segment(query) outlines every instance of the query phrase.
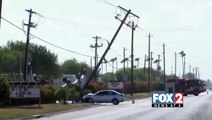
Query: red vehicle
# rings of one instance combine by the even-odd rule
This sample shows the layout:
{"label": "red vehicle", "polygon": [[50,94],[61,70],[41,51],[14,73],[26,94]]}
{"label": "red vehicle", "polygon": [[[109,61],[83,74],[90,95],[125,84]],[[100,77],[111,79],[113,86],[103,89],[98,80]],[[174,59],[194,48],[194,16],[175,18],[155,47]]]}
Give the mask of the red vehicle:
{"label": "red vehicle", "polygon": [[200,93],[205,91],[205,85],[203,81],[199,79],[170,79],[166,81],[166,92],[182,92],[184,95],[185,96],[189,94],[195,94],[193,95],[198,96]]}

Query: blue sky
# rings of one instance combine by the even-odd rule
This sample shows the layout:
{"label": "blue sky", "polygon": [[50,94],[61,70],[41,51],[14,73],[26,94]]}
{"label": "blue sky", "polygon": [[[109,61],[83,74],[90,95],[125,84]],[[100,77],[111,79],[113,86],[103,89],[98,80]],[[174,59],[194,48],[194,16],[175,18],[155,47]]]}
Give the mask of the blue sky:
{"label": "blue sky", "polygon": [[[148,32],[152,34],[151,44],[152,44],[153,57],[156,58],[158,54],[162,55],[162,44],[166,43],[166,67],[167,73],[171,73],[171,67],[174,71],[174,52],[179,52],[184,50],[186,54],[186,71],[188,71],[189,65],[200,68],[201,78],[206,79],[211,79],[212,75],[211,70],[212,66],[211,62],[212,54],[209,53],[212,49],[211,32],[212,22],[211,24],[212,14],[212,0],[130,0],[106,0],[116,6],[119,5],[127,9],[131,9],[133,13],[137,14],[140,18],[138,22],[139,28],[136,29],[135,36],[135,57],[141,58],[140,63],[143,67],[143,62],[144,56],[147,52],[148,36],[147,38]],[[31,29],[31,33],[47,41],[67,49],[90,55],[94,55],[94,50],[89,47],[90,44],[94,44],[94,39],[91,38],[97,35],[105,39],[111,40],[112,37],[120,23],[120,22],[113,17],[119,12],[119,9],[104,3],[104,0],[4,0],[2,16],[12,22],[21,27],[23,22],[27,22],[28,18],[28,14],[25,10],[30,8],[43,16],[43,18],[33,14],[32,21],[39,25],[36,29]],[[123,47],[127,47],[126,56],[130,56],[130,47],[131,29],[125,26],[121,30],[111,49],[106,57],[108,60],[116,56],[120,62],[122,59]],[[23,31],[17,29],[2,20],[2,23],[0,33],[0,45],[5,45],[8,40],[19,40],[26,41],[26,37]],[[78,55],[56,48],[41,41],[33,37],[30,42],[46,46],[50,50],[58,55],[59,61],[61,63],[65,60],[75,58],[80,61],[84,61],[90,64],[90,58]],[[98,43],[103,43],[103,47],[98,49],[99,56],[101,56],[107,45],[106,41],[102,40]],[[181,57],[178,54],[178,68],[177,73],[182,75]],[[122,64],[119,64],[118,68],[122,68]]]}

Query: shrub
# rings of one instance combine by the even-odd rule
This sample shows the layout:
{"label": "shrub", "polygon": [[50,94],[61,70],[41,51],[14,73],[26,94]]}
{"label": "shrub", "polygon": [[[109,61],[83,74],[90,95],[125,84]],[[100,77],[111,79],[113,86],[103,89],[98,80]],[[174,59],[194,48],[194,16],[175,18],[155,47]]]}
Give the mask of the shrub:
{"label": "shrub", "polygon": [[8,80],[4,79],[5,78],[0,78],[0,106],[3,106],[8,104],[9,102],[8,103],[9,99],[9,84]]}
{"label": "shrub", "polygon": [[56,93],[56,97],[60,102],[62,100],[64,104],[67,102],[65,102],[67,99],[68,92],[67,89],[65,87],[61,87],[63,88],[58,89]]}
{"label": "shrub", "polygon": [[95,91],[103,90],[107,88],[107,86],[104,82],[100,82],[95,84],[94,83]]}
{"label": "shrub", "polygon": [[83,95],[85,95],[89,93],[91,93],[93,92],[89,89],[87,89],[83,91]]}
{"label": "shrub", "polygon": [[78,100],[80,96],[79,92],[78,92],[74,89],[68,89],[67,94],[68,94],[67,98],[70,100],[71,100],[73,101],[71,102],[76,101]]}
{"label": "shrub", "polygon": [[44,103],[55,103],[55,88],[52,86],[48,84],[46,84],[42,86],[41,89],[41,102]]}

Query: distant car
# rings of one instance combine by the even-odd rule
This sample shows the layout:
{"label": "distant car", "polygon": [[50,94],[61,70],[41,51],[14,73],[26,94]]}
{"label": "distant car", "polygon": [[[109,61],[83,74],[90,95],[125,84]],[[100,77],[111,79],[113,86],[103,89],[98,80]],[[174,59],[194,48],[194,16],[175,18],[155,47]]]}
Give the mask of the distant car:
{"label": "distant car", "polygon": [[114,90],[103,90],[99,91],[93,94],[92,93],[88,93],[88,94],[82,97],[83,101],[91,103],[97,102],[98,103],[113,103],[114,105],[118,105],[120,101],[121,102],[124,102],[125,100],[125,95],[122,93],[120,93]]}

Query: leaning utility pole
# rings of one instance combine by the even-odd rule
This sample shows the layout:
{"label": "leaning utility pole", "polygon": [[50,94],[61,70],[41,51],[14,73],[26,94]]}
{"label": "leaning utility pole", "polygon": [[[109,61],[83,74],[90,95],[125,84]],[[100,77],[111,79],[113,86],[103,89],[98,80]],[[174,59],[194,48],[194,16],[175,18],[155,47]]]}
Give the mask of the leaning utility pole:
{"label": "leaning utility pole", "polygon": [[150,38],[152,37],[150,33],[149,32],[148,39],[148,86],[150,94],[151,92],[151,87],[150,83],[151,85],[150,81],[151,77],[150,72],[150,60],[151,62],[150,53]]}
{"label": "leaning utility pole", "polygon": [[[101,39],[101,37],[95,36],[96,37],[91,37],[95,39],[95,45],[90,45],[91,48],[95,48],[95,59],[94,57],[95,61],[95,67],[96,67],[98,60],[97,48],[100,47],[104,46],[102,45],[104,44],[98,45],[98,39]],[[95,81],[97,81],[97,73],[95,73]]]}
{"label": "leaning utility pole", "polygon": [[28,24],[23,24],[28,27],[27,30],[27,37],[25,49],[25,57],[24,72],[24,81],[28,80],[27,79],[28,67],[28,49],[30,37],[30,29],[31,27],[34,28],[37,26],[35,25],[31,22],[31,20],[32,14],[36,14],[36,12],[32,11],[32,9],[28,10],[25,11],[29,12],[29,19]]}
{"label": "leaning utility pole", "polygon": [[[120,14],[115,17],[115,18],[120,20],[121,22],[121,23],[116,31],[109,44],[102,56],[96,67],[94,69],[90,76],[86,82],[83,88],[82,89],[81,94],[80,92],[80,97],[82,97],[83,90],[87,87],[88,84],[91,80],[97,71],[100,65],[105,58],[105,57],[113,43],[118,34],[126,20],[129,14],[133,14],[131,12],[131,10],[128,10],[124,18],[123,19],[122,21],[119,17],[120,15]],[[119,6],[119,8],[123,8],[121,7]]]}
{"label": "leaning utility pole", "polygon": [[163,42],[163,59],[164,73],[164,77],[163,75],[164,83],[164,92],[166,89],[165,90],[166,86],[166,78],[165,65],[165,44]]}

